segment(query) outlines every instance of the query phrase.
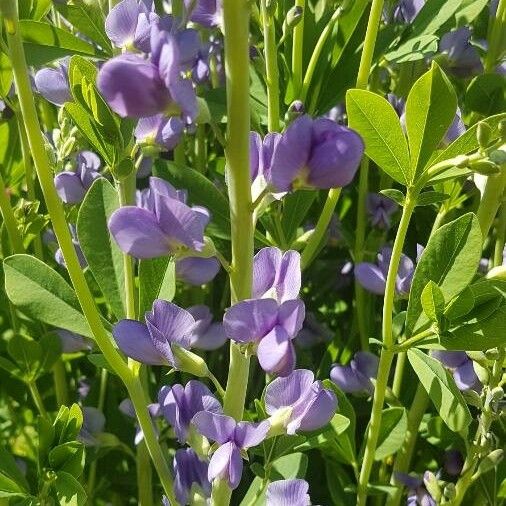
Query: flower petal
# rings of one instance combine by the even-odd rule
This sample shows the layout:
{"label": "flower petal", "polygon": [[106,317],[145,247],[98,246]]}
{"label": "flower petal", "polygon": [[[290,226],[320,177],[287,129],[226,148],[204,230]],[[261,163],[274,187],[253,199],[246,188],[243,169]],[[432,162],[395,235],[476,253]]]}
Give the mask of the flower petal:
{"label": "flower petal", "polygon": [[196,427],[199,433],[211,440],[221,444],[223,444],[233,439],[236,423],[234,419],[228,416],[207,411],[200,411],[193,417],[192,422]]}
{"label": "flower petal", "polygon": [[256,446],[264,440],[270,428],[270,423],[265,420],[259,423],[243,422],[238,422],[235,431],[235,442],[239,448],[244,449]]}
{"label": "flower petal", "polygon": [[281,326],[275,326],[272,331],[267,334],[259,343],[257,351],[258,360],[263,370],[269,373],[274,373],[285,377],[293,371],[295,364],[295,351],[289,335]]}
{"label": "flower petal", "polygon": [[360,284],[367,290],[375,294],[382,295],[385,290],[386,280],[380,268],[374,264],[366,262],[356,264],[354,271],[355,277]]}
{"label": "flower petal", "polygon": [[176,276],[191,285],[199,286],[211,282],[220,270],[220,264],[216,257],[203,258],[199,257],[186,257],[176,261]]}
{"label": "flower petal", "polygon": [[266,387],[265,398],[265,405],[267,414],[272,415],[279,409],[285,407],[292,406],[296,403],[309,392],[314,381],[314,375],[311,371],[304,369],[296,369],[288,376],[276,378]]}
{"label": "flower petal", "polygon": [[278,325],[281,325],[290,337],[291,338],[295,337],[302,328],[305,316],[305,307],[303,301],[299,299],[294,300],[288,300],[279,307],[278,316]]}
{"label": "flower petal", "polygon": [[232,442],[228,442],[217,449],[216,452],[212,455],[208,471],[208,478],[210,482],[217,478],[226,480],[230,488],[235,489],[239,484],[242,476],[243,464],[239,449]]}
{"label": "flower petal", "polygon": [[272,482],[268,485],[266,493],[266,506],[305,506],[310,505],[310,498],[308,494],[309,485],[305,480],[299,479],[290,479],[288,480],[281,480]]}
{"label": "flower petal", "polygon": [[123,47],[132,43],[134,39],[140,11],[137,0],[122,0],[110,10],[105,22],[105,30],[110,40],[118,47]]}
{"label": "flower petal", "polygon": [[35,75],[35,84],[39,93],[48,101],[58,106],[62,106],[66,102],[72,101],[72,98],[69,87],[68,79],[65,71],[61,67],[57,69],[51,68],[45,68],[38,71]]}
{"label": "flower petal", "polygon": [[75,172],[65,171],[57,174],[54,178],[54,184],[57,192],[60,198],[64,203],[71,204],[75,204],[79,203],[83,200],[86,193],[86,190],[79,176]]}

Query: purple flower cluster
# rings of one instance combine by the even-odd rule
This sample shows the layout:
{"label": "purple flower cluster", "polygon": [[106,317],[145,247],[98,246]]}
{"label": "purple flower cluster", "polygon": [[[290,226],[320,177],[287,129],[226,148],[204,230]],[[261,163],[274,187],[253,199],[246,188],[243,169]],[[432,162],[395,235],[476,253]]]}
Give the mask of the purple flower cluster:
{"label": "purple flower cluster", "polygon": [[267,372],[285,376],[292,372],[295,366],[295,351],[292,341],[302,328],[305,312],[303,303],[298,297],[301,285],[300,254],[294,251],[282,252],[275,247],[261,249],[254,258],[252,298],[239,302],[226,311],[223,322],[226,334],[229,338],[241,343],[251,344],[256,351],[260,365]]}
{"label": "purple flower cluster", "polygon": [[482,384],[477,375],[474,368],[473,362],[464,351],[443,351],[435,350],[430,354],[442,363],[446,367],[451,370],[456,384],[459,389],[463,391],[468,390],[473,390],[479,393],[482,389]]}

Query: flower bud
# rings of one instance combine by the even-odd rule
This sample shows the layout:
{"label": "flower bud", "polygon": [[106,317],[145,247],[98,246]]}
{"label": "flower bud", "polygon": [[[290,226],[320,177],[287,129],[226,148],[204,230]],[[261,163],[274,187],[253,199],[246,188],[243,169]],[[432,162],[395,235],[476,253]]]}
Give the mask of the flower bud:
{"label": "flower bud", "polygon": [[208,377],[209,371],[205,361],[199,356],[194,353],[179,346],[173,346],[173,351],[176,361],[176,365],[178,370],[189,373],[197,377]]}
{"label": "flower bud", "polygon": [[493,268],[487,273],[486,278],[489,279],[498,279],[506,281],[506,266],[498,266]]}
{"label": "flower bud", "polygon": [[480,463],[477,470],[476,474],[481,475],[493,469],[503,460],[504,456],[504,451],[501,449],[496,449],[488,454]]}
{"label": "flower bud", "polygon": [[491,152],[489,155],[490,160],[494,163],[498,165],[502,165],[502,164],[506,163],[506,151],[503,149],[499,149]]}
{"label": "flower bud", "polygon": [[427,471],[424,473],[423,480],[426,488],[430,495],[438,502],[441,497],[442,492],[437,478],[431,471]]}
{"label": "flower bud", "polygon": [[267,14],[270,16],[274,16],[276,11],[277,5],[277,0],[266,0],[265,5]]}
{"label": "flower bud", "polygon": [[470,167],[473,171],[479,174],[487,176],[497,174],[500,172],[500,168],[492,161],[483,159],[472,163]]}
{"label": "flower bud", "polygon": [[478,123],[476,135],[478,142],[481,148],[486,148],[490,144],[490,140],[492,132],[491,128],[488,124],[483,121]]}
{"label": "flower bud", "polygon": [[455,498],[456,493],[455,484],[453,483],[447,483],[444,488],[443,493],[444,497],[449,500],[451,500]]}
{"label": "flower bud", "polygon": [[500,387],[496,387],[491,391],[490,395],[492,400],[496,402],[498,402],[502,400],[504,396],[504,390]]}
{"label": "flower bud", "polygon": [[305,107],[302,101],[298,100],[296,100],[292,102],[292,103],[289,107],[285,117],[286,122],[289,123],[305,113]]}
{"label": "flower bud", "polygon": [[469,157],[465,155],[459,155],[455,160],[455,166],[459,168],[465,168],[468,166],[469,162]]}
{"label": "flower bud", "polygon": [[304,12],[303,13],[303,8],[300,6],[293,6],[288,12],[286,17],[286,21],[287,27],[291,29],[295,27],[302,19]]}

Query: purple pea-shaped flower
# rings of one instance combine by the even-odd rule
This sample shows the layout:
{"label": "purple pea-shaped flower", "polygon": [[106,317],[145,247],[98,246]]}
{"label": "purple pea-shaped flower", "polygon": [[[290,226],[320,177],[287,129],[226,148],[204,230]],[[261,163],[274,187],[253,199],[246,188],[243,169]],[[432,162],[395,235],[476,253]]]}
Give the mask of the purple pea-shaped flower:
{"label": "purple pea-shaped flower", "polygon": [[156,147],[166,150],[171,150],[176,147],[180,140],[184,130],[184,124],[182,120],[175,116],[171,117],[167,117],[162,114],[157,115],[144,118],[140,118],[134,132],[137,142],[143,146]]}
{"label": "purple pea-shaped flower", "polygon": [[415,18],[423,6],[424,6],[425,0],[400,0],[394,10],[394,20],[401,23],[407,24],[412,23]]}
{"label": "purple pea-shaped flower", "polygon": [[271,482],[268,486],[266,492],[266,506],[309,506],[311,503],[310,498],[308,493],[309,485],[305,480],[299,479],[289,479]]}
{"label": "purple pea-shaped flower", "polygon": [[177,278],[191,285],[200,286],[208,283],[213,280],[218,273],[221,266],[216,257],[209,257],[207,258],[190,256],[175,260],[177,261],[175,266]]}
{"label": "purple pea-shaped flower", "polygon": [[265,439],[270,427],[269,422],[265,421],[259,423],[245,422],[237,422],[231,417],[206,411],[201,411],[195,415],[192,422],[201,434],[211,440],[217,442],[220,446],[213,454],[209,463],[208,478],[211,482],[216,479],[226,480],[231,489],[237,488],[241,478],[243,467],[241,452],[259,444]]}
{"label": "purple pea-shaped flower", "polygon": [[292,435],[299,431],[311,431],[322,427],[328,423],[337,410],[337,398],[331,390],[325,389],[320,381],[314,381],[314,375],[310,370],[296,369],[288,376],[274,379],[267,387],[265,394],[265,403],[266,411],[270,416],[270,420],[273,427],[280,424],[286,433]]}
{"label": "purple pea-shaped flower", "polygon": [[106,421],[104,414],[98,408],[86,406],[82,408],[83,418],[83,422],[78,438],[85,446],[98,446],[100,443],[98,439],[101,433],[103,433]]}
{"label": "purple pea-shaped flower", "polygon": [[447,33],[441,38],[439,45],[439,52],[447,57],[447,62],[446,69],[458,77],[467,77],[478,74],[483,73],[483,66],[479,54],[474,46],[470,44],[471,35],[471,31],[469,27],[465,26]]}
{"label": "purple pea-shaped flower", "polygon": [[473,362],[464,351],[446,351],[434,350],[430,354],[449,369],[451,370],[457,387],[462,391],[469,390],[473,390],[479,393],[482,389],[482,384],[477,375],[473,366]]}
{"label": "purple pea-shaped flower", "polygon": [[63,58],[56,63],[56,67],[52,68],[43,68],[36,73],[34,79],[37,90],[46,100],[58,106],[62,106],[66,102],[72,101],[72,94],[71,96],[68,74],[69,58]]}
{"label": "purple pea-shaped flower", "polygon": [[397,211],[398,207],[396,203],[390,199],[380,194],[370,193],[367,196],[367,200],[366,204],[367,210],[371,224],[376,227],[387,229],[390,227],[390,220],[392,215]]}
{"label": "purple pea-shaped flower", "polygon": [[204,411],[209,411],[215,413],[221,414],[223,411],[219,402],[205,385],[197,380],[191,380],[184,386],[177,384],[170,386],[163,386],[160,390],[158,396],[161,411],[164,417],[174,429],[179,442],[183,444],[188,438],[188,433],[192,419],[197,412]]}
{"label": "purple pea-shaped flower", "polygon": [[201,25],[206,28],[212,28],[222,26],[223,10],[222,0],[184,0],[188,18],[192,21]]}
{"label": "purple pea-shaped flower", "polygon": [[198,305],[188,308],[188,312],[194,317],[196,323],[192,330],[190,347],[205,350],[214,350],[219,348],[224,344],[227,339],[223,325],[221,322],[213,322],[213,315],[208,307],[204,305]]}
{"label": "purple pea-shaped flower", "polygon": [[204,505],[206,499],[210,497],[211,493],[211,485],[207,477],[209,465],[207,461],[202,460],[193,449],[189,448],[178,449],[175,454],[173,462],[174,482],[174,490],[177,501],[181,505],[186,505],[190,503],[190,493],[197,494]]}
{"label": "purple pea-shaped flower", "polygon": [[415,506],[419,505],[424,506],[436,506],[437,503],[428,491],[425,485],[425,474],[423,479],[417,476],[413,476],[402,472],[395,472],[394,475],[396,481],[405,486],[408,490],[407,505],[411,506]]}
{"label": "purple pea-shaped flower", "polygon": [[281,192],[304,187],[325,189],[345,186],[351,182],[357,170],[364,151],[364,144],[360,136],[354,131],[325,118],[313,119],[307,115],[303,115],[292,122],[282,135],[273,152],[271,164],[271,181],[275,191]]}
{"label": "purple pea-shaped flower", "polygon": [[374,386],[371,380],[375,378],[378,370],[379,360],[377,356],[369,352],[358,351],[347,366],[335,364],[332,368],[330,374],[331,380],[342,390],[347,393],[372,394],[374,390]]}

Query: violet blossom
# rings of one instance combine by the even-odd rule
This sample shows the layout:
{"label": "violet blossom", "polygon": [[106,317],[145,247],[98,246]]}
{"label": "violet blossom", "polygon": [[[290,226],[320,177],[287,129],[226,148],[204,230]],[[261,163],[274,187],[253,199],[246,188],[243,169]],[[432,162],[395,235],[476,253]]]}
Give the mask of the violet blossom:
{"label": "violet blossom", "polygon": [[[128,398],[121,401],[118,407],[119,411],[131,419],[135,420],[135,428],[136,430],[134,440],[134,444],[137,445],[144,439],[144,434],[137,421],[137,415],[134,407],[132,401]],[[159,403],[150,403],[147,407],[149,415],[153,419],[161,416],[162,415]],[[156,433],[158,429],[154,426]]]}
{"label": "violet blossom", "polygon": [[300,300],[287,300],[280,305],[273,299],[250,299],[239,302],[226,311],[223,321],[226,334],[229,338],[242,343],[252,343],[256,345],[256,352],[260,365],[266,372],[285,376],[291,373],[295,366],[296,355],[292,340],[301,329],[304,318],[304,303]]}
{"label": "violet blossom", "polygon": [[[54,252],[54,258],[57,263],[66,269],[66,265],[61,248],[60,248],[55,234],[52,229],[47,229],[43,234],[42,238],[44,243],[51,248]],[[71,234],[72,240],[73,245],[80,265],[83,269],[87,266],[87,262],[85,257],[80,246],[77,236],[77,232],[75,226],[71,224],[69,228]]]}
{"label": "violet blossom", "polygon": [[81,202],[84,198],[87,192],[95,180],[100,177],[99,171],[101,164],[100,158],[94,153],[90,151],[82,151],[77,154],[75,168],[74,172],[68,170],[58,173],[54,178],[54,182],[56,190],[61,200],[67,204],[76,204]]}
{"label": "violet blossom", "polygon": [[477,375],[473,366],[473,362],[464,351],[448,351],[432,350],[431,355],[442,363],[446,367],[451,370],[457,387],[462,391],[469,390],[473,390],[479,393],[482,389],[482,384]]}
{"label": "violet blossom", "polygon": [[[417,476],[413,476],[405,473],[396,471],[394,474],[396,481],[408,488],[407,506],[436,506],[437,503],[428,491],[425,485],[426,474],[425,473],[423,479]],[[433,475],[427,471],[430,475]]]}
{"label": "violet blossom", "polygon": [[198,252],[202,251],[204,247],[204,230],[209,220],[208,211],[201,207],[191,207],[186,204],[186,193],[178,190],[162,179],[150,176],[149,183],[149,189],[140,194],[137,206],[125,206],[115,211],[109,219],[109,230],[122,251],[138,258],[153,258],[190,250]]}
{"label": "violet blossom", "polygon": [[364,151],[364,144],[360,136],[355,131],[324,118],[313,119],[307,115],[303,115],[293,121],[282,135],[274,150],[271,163],[271,182],[275,191],[281,192],[299,188],[314,188],[325,189],[345,186],[351,182],[357,170]]}
{"label": "violet blossom", "polygon": [[83,423],[77,439],[87,446],[97,446],[100,444],[99,437],[104,431],[106,420],[104,414],[98,408],[86,406],[82,408]]}
{"label": "violet blossom", "polygon": [[269,420],[273,428],[281,425],[282,431],[292,435],[299,431],[311,431],[321,428],[329,422],[337,410],[337,398],[331,390],[324,388],[321,381],[314,381],[314,375],[310,370],[296,369],[289,376],[277,378],[267,385],[265,393],[265,403],[266,411],[270,416]]}
{"label": "violet blossom", "polygon": [[201,411],[195,415],[192,422],[196,427],[200,434],[213,441],[217,442],[220,446],[213,454],[209,463],[208,478],[211,482],[216,479],[225,480],[231,489],[235,489],[239,484],[242,475],[243,465],[241,452],[259,444],[265,439],[270,427],[269,422],[265,421],[259,423],[245,422],[237,422],[231,417],[206,411]]}
{"label": "violet blossom", "polygon": [[[357,280],[366,290],[375,294],[381,295],[385,293],[386,282],[392,251],[391,247],[384,247],[377,256],[377,263],[363,262],[356,265],[354,271],[355,276]],[[415,267],[413,262],[406,254],[401,254],[395,285],[395,291],[398,296],[406,296],[409,292]]]}
{"label": "violet blossom", "polygon": [[148,147],[169,150],[173,150],[179,143],[184,130],[184,122],[177,116],[167,117],[162,114],[156,115],[139,119],[134,132],[137,142],[144,148]]}
{"label": "violet blossom", "polygon": [[216,257],[208,257],[208,258],[188,256],[177,260],[175,266],[177,278],[191,285],[200,286],[208,283],[213,280],[218,273],[221,267],[220,263]]}
{"label": "violet blossom", "polygon": [[483,72],[483,66],[478,52],[475,47],[471,45],[470,41],[471,37],[471,31],[469,27],[465,26],[447,33],[441,38],[439,45],[439,52],[447,57],[447,61],[445,66],[448,71],[458,77],[467,77],[479,74]]}
{"label": "violet blossom", "polygon": [[203,350],[214,350],[219,348],[224,344],[227,339],[223,325],[221,322],[213,322],[213,317],[209,308],[204,305],[196,305],[187,309],[190,314],[195,318],[195,326],[193,327],[190,341],[191,347]]}
{"label": "violet blossom", "polygon": [[308,494],[309,485],[305,480],[299,479],[288,479],[286,480],[280,480],[272,482],[267,486],[266,495],[266,506],[307,506],[311,504],[310,498]]}
{"label": "violet blossom", "polygon": [[367,200],[366,204],[369,217],[372,226],[387,229],[390,227],[390,217],[397,211],[398,207],[396,203],[390,199],[380,194],[372,193],[367,194]]}
{"label": "violet blossom", "polygon": [[202,460],[193,449],[189,448],[179,449],[175,452],[173,463],[174,481],[174,492],[177,500],[180,505],[188,505],[191,501],[190,493],[197,494],[204,500],[211,497],[211,485],[207,477],[209,465],[207,461]]}
{"label": "violet blossom", "polygon": [[379,360],[377,356],[369,352],[363,351],[356,352],[354,357],[347,366],[334,364],[331,370],[330,375],[331,380],[343,391],[347,393],[359,393],[372,394],[374,390],[374,386],[371,380],[376,378],[378,370]]}
{"label": "violet blossom", "polygon": [[197,99],[191,81],[183,77],[184,64],[183,53],[174,34],[161,28],[162,23],[154,23],[151,29],[151,52],[148,60],[138,54],[126,53],[113,58],[105,63],[100,69],[97,79],[98,88],[112,109],[121,116],[139,118],[153,116],[160,113],[171,115],[181,116],[185,123],[189,123],[197,117],[198,111]]}
{"label": "violet blossom", "polygon": [[208,411],[220,414],[223,412],[221,405],[211,392],[207,386],[197,380],[190,380],[185,386],[178,384],[170,386],[164,386],[159,390],[158,399],[161,411],[166,420],[174,429],[178,440],[181,444],[185,443],[189,436],[189,432],[191,421],[195,414],[201,411]]}
{"label": "violet blossom", "polygon": [[201,25],[206,28],[212,28],[222,26],[223,10],[222,0],[184,0],[185,5],[189,19],[193,22]]}
{"label": "violet blossom", "polygon": [[180,348],[189,350],[192,330],[195,324],[195,320],[189,312],[170,302],[158,299],[154,301],[152,311],[146,312],[145,317],[145,324],[136,320],[124,319],[115,324],[113,328],[113,336],[118,346],[127,356],[144,364],[157,365],[169,365],[178,369],[179,362],[178,353]]}
{"label": "violet blossom", "polygon": [[412,23],[424,5],[426,0],[400,0],[394,10],[394,20],[401,23],[407,24]]}
{"label": "violet blossom", "polygon": [[271,185],[271,163],[274,151],[281,138],[281,134],[275,132],[267,134],[263,140],[257,132],[250,132],[250,167],[252,183],[252,199],[255,200]]}
{"label": "violet blossom", "polygon": [[87,351],[91,350],[93,346],[93,342],[89,339],[83,336],[65,329],[55,329],[54,333],[58,336],[60,340],[62,353],[76,353],[82,351]]}
{"label": "violet blossom", "polygon": [[68,69],[70,59],[67,57],[56,62],[56,66],[53,68],[43,68],[36,73],[34,79],[37,90],[44,98],[55,105],[60,106],[67,102],[72,101],[72,97],[69,84]]}
{"label": "violet blossom", "polygon": [[464,464],[464,459],[462,454],[459,450],[455,449],[446,450],[443,456],[443,468],[447,475],[452,477],[456,477],[460,475],[462,471]]}

